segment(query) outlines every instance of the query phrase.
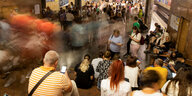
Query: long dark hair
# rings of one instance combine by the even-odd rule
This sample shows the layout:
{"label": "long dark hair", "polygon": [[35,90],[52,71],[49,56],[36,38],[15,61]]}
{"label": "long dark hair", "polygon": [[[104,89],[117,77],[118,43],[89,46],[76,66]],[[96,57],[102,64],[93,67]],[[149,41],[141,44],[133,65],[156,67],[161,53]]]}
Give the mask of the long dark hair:
{"label": "long dark hair", "polygon": [[[176,77],[171,80],[167,86],[166,91],[165,93],[167,94],[169,90],[174,90],[175,92],[176,88],[177,87],[175,87],[178,82],[179,90],[178,96],[192,96],[192,67],[183,67],[185,68],[180,68],[178,72],[177,73]],[[174,88],[173,89],[169,89],[169,88],[171,84],[172,84]],[[189,91],[191,92],[188,92]]]}
{"label": "long dark hair", "polygon": [[135,26],[131,29],[136,30],[136,36],[139,32],[140,33],[138,28]]}

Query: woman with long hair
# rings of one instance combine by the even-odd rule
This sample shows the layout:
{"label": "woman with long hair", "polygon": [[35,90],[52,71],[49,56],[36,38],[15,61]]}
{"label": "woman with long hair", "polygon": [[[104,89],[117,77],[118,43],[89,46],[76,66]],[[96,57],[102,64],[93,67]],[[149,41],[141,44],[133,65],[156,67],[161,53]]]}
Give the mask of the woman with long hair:
{"label": "woman with long hair", "polygon": [[75,81],[78,88],[88,89],[89,88],[93,85],[94,79],[94,71],[93,67],[90,63],[89,58],[90,60],[90,56],[89,55],[85,55],[84,58],[84,59],[80,64],[76,65],[75,70],[76,74],[76,78]]}
{"label": "woman with long hair", "polygon": [[130,47],[131,55],[137,57],[138,57],[138,51],[140,47],[141,33],[140,33],[138,28],[135,26],[133,27],[133,31],[131,35],[130,36],[131,41],[132,39]]}
{"label": "woman with long hair", "polygon": [[120,60],[116,60],[118,61],[114,61],[110,67],[109,74],[109,78],[102,80],[101,85],[101,96],[128,96],[128,94],[131,90],[131,87],[129,82],[125,81],[124,74],[124,66],[122,61]]}
{"label": "woman with long hair", "polygon": [[183,67],[185,68],[180,68],[178,72],[177,73],[176,77],[168,81],[165,84],[162,88],[161,90],[166,94],[168,95],[166,96],[192,96],[192,68],[190,67]]}

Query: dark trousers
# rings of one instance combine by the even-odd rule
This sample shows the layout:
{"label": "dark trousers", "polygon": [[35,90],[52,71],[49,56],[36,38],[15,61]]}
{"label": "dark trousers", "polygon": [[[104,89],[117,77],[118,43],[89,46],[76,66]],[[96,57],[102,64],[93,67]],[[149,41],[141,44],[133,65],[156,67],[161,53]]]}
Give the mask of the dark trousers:
{"label": "dark trousers", "polygon": [[112,60],[115,54],[120,54],[120,52],[114,52],[110,50],[111,54],[111,58]]}
{"label": "dark trousers", "polygon": [[132,40],[130,38],[127,43],[127,54],[131,53],[130,52],[130,45]]}

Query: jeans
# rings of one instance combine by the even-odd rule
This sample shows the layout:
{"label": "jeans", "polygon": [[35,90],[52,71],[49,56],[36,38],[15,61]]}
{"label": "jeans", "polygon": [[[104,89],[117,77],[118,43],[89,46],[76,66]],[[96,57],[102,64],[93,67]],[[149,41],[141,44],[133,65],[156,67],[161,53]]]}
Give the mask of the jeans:
{"label": "jeans", "polygon": [[97,87],[100,91],[101,84],[99,83],[102,83],[98,81],[97,83]]}

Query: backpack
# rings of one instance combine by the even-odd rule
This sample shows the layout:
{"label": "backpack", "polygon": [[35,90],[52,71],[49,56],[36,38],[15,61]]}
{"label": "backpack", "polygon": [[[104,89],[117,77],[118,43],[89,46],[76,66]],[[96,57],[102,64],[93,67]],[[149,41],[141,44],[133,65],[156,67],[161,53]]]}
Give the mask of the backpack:
{"label": "backpack", "polygon": [[144,38],[145,37],[141,36],[140,43],[140,45],[143,45],[144,43]]}
{"label": "backpack", "polygon": [[60,20],[62,21],[66,21],[66,15],[67,14],[63,13],[61,14],[60,15]]}

